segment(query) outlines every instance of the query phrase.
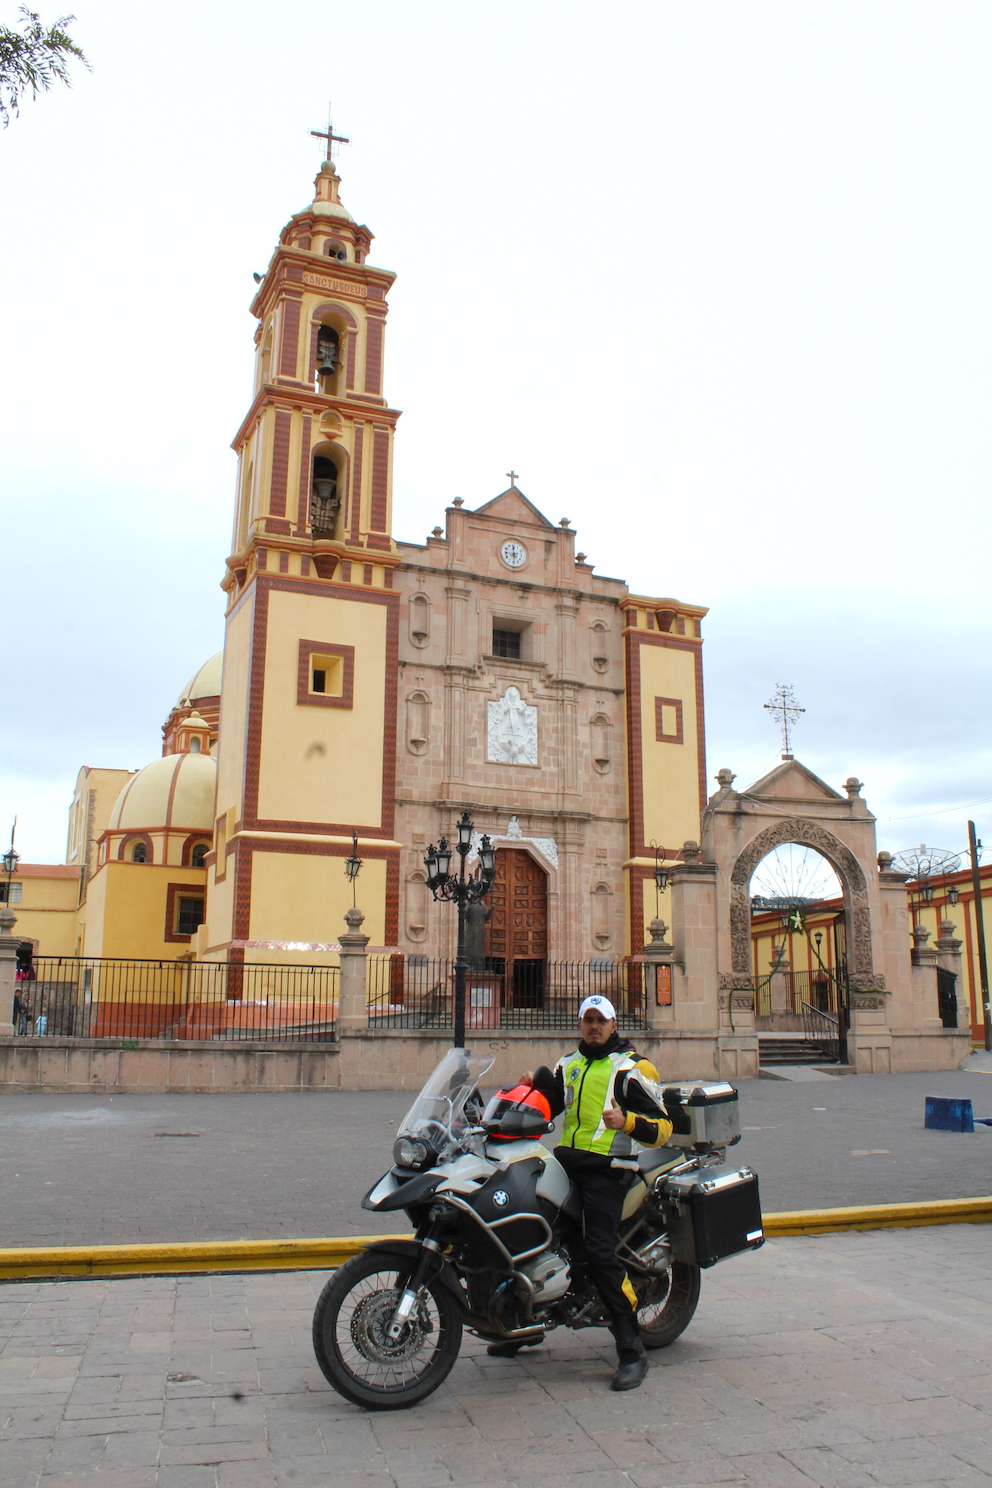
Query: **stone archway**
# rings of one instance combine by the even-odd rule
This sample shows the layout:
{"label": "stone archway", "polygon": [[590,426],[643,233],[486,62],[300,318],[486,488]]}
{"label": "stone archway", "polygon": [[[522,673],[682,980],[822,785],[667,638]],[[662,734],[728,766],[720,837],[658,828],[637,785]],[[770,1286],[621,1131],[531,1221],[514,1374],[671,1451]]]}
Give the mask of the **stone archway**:
{"label": "stone archway", "polygon": [[749,975],[751,968],[750,902],[749,888],[751,876],[761,860],[776,847],[792,842],[812,847],[831,863],[841,879],[849,928],[849,966],[852,977],[871,977],[873,973],[871,926],[867,884],[863,870],[853,852],[834,835],[818,824],[804,817],[789,817],[766,828],[753,838],[737,857],[730,876],[730,914],[732,970],[735,975]]}

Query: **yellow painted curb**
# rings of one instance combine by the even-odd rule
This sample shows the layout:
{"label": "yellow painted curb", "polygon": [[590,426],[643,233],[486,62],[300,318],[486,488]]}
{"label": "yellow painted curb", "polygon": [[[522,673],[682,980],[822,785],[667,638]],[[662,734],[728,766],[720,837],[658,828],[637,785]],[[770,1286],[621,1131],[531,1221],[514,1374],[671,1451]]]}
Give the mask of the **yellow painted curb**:
{"label": "yellow painted curb", "polygon": [[[24,1280],[79,1276],[121,1276],[133,1274],[189,1274],[201,1272],[235,1272],[333,1269],[367,1246],[381,1241],[412,1238],[407,1234],[302,1239],[273,1241],[199,1242],[71,1247],[0,1249],[0,1280]],[[765,1236],[815,1235],[849,1230],[992,1222],[992,1197],[782,1212],[763,1215]]]}
{"label": "yellow painted curb", "polygon": [[966,1199],[942,1200],[784,1212],[763,1215],[764,1233],[769,1237],[894,1227],[914,1227],[940,1224],[992,1222],[992,1196]]}
{"label": "yellow painted curb", "polygon": [[203,1242],[10,1249],[0,1249],[0,1280],[82,1276],[120,1276],[132,1274],[179,1274],[227,1271],[239,1272],[311,1269],[333,1269],[370,1244],[387,1239],[412,1238],[408,1236],[365,1236],[287,1240]]}

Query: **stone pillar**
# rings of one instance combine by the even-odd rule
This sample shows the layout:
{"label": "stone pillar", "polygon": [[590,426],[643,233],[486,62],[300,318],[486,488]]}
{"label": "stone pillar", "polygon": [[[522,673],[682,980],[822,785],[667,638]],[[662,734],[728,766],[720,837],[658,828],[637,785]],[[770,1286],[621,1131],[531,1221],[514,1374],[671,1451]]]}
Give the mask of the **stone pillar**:
{"label": "stone pillar", "polygon": [[348,931],[340,937],[339,1001],[336,1028],[339,1038],[342,1033],[365,1032],[368,1026],[367,1001],[367,947],[369,938],[360,933],[365,918],[359,909],[352,907],[345,915]]}
{"label": "stone pillar", "polygon": [[783,942],[773,946],[773,957],[769,990],[771,1015],[782,1017],[792,1013],[790,975],[791,963],[785,953],[787,942]]}
{"label": "stone pillar", "polygon": [[0,1036],[12,1036],[15,1031],[13,1023],[13,1000],[16,988],[16,956],[18,941],[11,933],[16,917],[6,904],[0,911]]}
{"label": "stone pillar", "polygon": [[[655,917],[649,924],[650,943],[645,945],[643,951],[645,962],[645,1022],[647,1030],[674,1033],[676,1026],[674,1001],[675,949],[665,939],[668,926],[661,920]],[[659,994],[668,998],[667,1003],[659,1003]]]}
{"label": "stone pillar", "polygon": [[937,984],[937,950],[929,946],[930,932],[921,924],[916,924],[912,930],[914,944],[911,953],[912,978],[916,1011],[915,1026],[923,1033],[941,1032],[943,1027],[940,1017]]}
{"label": "stone pillar", "polygon": [[949,920],[945,919],[938,924],[938,938],[936,944],[936,957],[938,968],[956,977],[955,987],[957,1006],[957,1018],[959,1030],[969,1030],[971,1022],[971,1011],[963,983],[961,957],[962,941],[954,936],[955,925]]}

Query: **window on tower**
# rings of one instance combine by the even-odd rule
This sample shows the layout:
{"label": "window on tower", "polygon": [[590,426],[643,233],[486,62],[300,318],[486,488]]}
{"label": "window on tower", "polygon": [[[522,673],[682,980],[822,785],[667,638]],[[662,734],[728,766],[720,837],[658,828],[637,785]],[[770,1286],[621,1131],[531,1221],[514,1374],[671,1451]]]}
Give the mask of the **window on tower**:
{"label": "window on tower", "polygon": [[492,655],[496,657],[518,660],[521,658],[521,637],[520,632],[494,627],[493,636]]}
{"label": "window on tower", "polygon": [[317,349],[317,376],[322,380],[333,376],[340,365],[340,343],[337,331],[329,325],[321,325],[318,330]]}
{"label": "window on tower", "polygon": [[314,458],[311,503],[311,526],[314,537],[333,537],[341,504],[339,491],[338,470],[334,461],[328,457],[319,455]]}

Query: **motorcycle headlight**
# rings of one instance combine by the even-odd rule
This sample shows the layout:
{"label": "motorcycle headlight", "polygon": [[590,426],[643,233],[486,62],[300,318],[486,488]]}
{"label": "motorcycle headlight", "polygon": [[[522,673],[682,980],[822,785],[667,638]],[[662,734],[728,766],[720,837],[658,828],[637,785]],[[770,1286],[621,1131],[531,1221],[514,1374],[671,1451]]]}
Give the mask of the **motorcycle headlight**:
{"label": "motorcycle headlight", "polygon": [[393,1158],[396,1166],[411,1168],[418,1168],[427,1162],[429,1154],[429,1148],[425,1142],[407,1137],[401,1136],[396,1139],[393,1149]]}

